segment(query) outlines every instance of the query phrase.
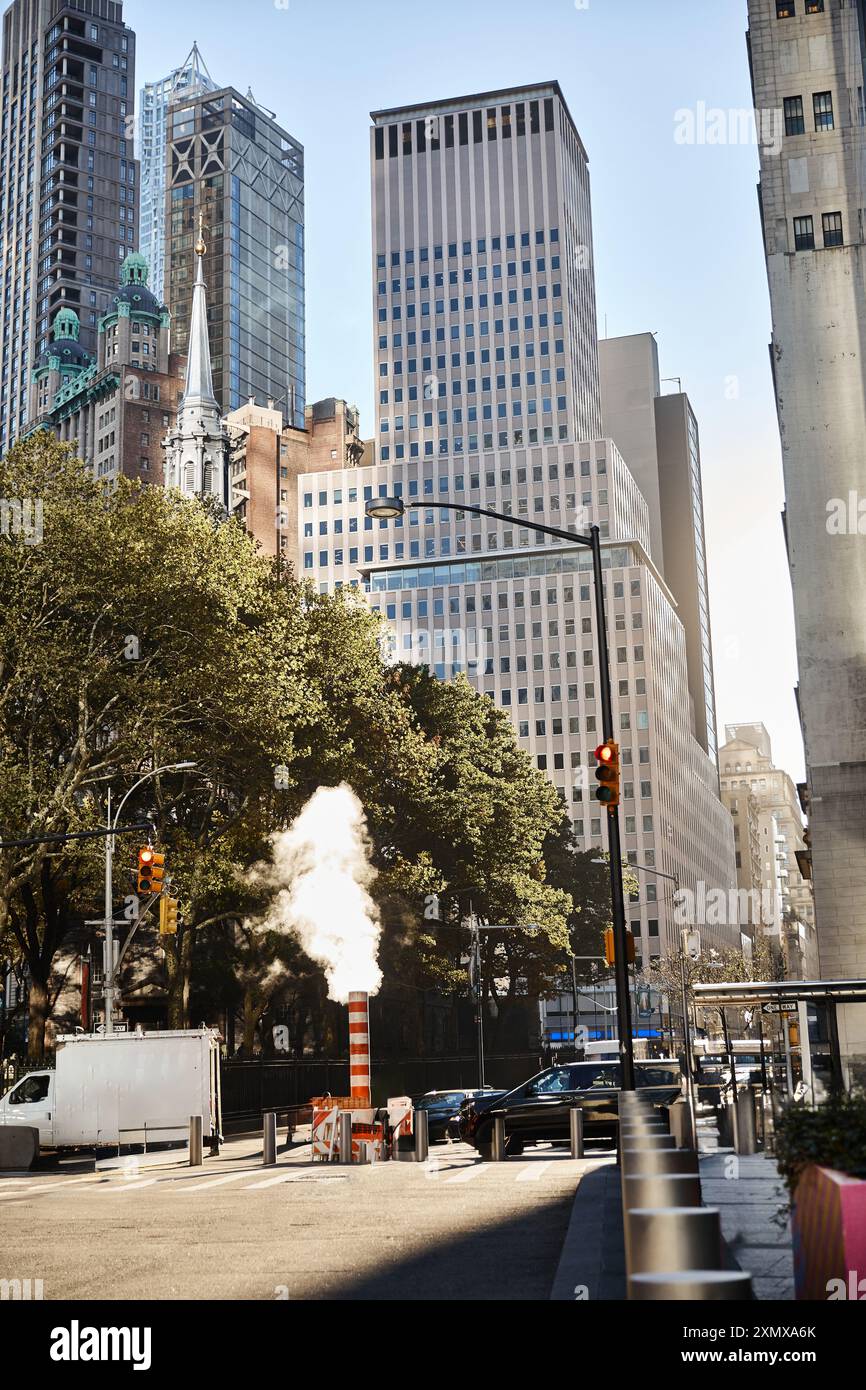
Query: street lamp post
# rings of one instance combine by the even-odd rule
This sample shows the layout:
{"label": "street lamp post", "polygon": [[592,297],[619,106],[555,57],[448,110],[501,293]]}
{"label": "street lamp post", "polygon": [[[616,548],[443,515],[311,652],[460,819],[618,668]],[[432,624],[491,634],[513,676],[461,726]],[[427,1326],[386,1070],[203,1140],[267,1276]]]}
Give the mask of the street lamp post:
{"label": "street lamp post", "polygon": [[[696,1135],[696,1105],[694,1089],[693,1061],[688,1013],[688,988],[686,968],[686,947],[687,927],[682,927],[680,935],[679,958],[682,1005],[686,1083],[693,1135]],[[675,898],[681,889],[679,875],[658,870],[654,867],[630,863],[630,868],[639,872],[648,873],[673,883]]]}
{"label": "street lamp post", "polygon": [[104,985],[105,1033],[114,1033],[113,1011],[116,991],[115,980],[117,966],[115,959],[113,907],[113,870],[114,836],[124,804],[136,789],[151,778],[163,772],[189,770],[197,766],[192,762],[182,762],[153,769],[138,779],[123,797],[112,820],[111,799],[111,790],[108,788],[107,813],[108,833],[105,838],[104,918],[105,942]]}
{"label": "street lamp post", "polygon": [[[630,998],[628,978],[627,938],[618,807],[607,806],[612,915],[615,945],[615,974],[619,1041],[623,1090],[635,1090],[635,1076]],[[587,548],[591,551],[595,596],[596,628],[603,735],[605,741],[615,740],[599,526],[591,525],[589,535],[580,535],[521,519],[521,526],[532,531]],[[418,506],[466,513],[512,525],[514,517],[464,503],[424,500]],[[365,508],[368,517],[381,520],[393,520],[402,516],[406,509],[401,497],[384,497],[367,501]]]}

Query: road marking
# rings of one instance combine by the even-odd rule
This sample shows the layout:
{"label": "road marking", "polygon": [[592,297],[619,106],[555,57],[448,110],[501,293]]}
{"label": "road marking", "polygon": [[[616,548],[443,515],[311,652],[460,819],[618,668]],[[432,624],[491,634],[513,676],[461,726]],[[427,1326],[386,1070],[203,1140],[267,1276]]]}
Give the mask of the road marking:
{"label": "road marking", "polygon": [[551,1167],[552,1161],[544,1161],[527,1164],[517,1176],[516,1181],[522,1182],[537,1181],[541,1179],[547,1170]]}
{"label": "road marking", "polygon": [[191,1183],[187,1182],[179,1182],[175,1179],[175,1190],[182,1193],[200,1191],[221,1186],[250,1176],[250,1171],[239,1173],[234,1173],[200,1182]]}
{"label": "road marking", "polygon": [[28,1193],[41,1194],[59,1188],[93,1180],[94,1174],[89,1174],[76,1178],[65,1178],[58,1181],[50,1182],[38,1181],[18,1192],[0,1193],[0,1200],[4,1197],[11,1198],[22,1196]]}
{"label": "road marking", "polygon": [[243,1190],[257,1190],[271,1187],[288,1181],[297,1176],[296,1174],[290,1171],[279,1175],[250,1184],[246,1185]]}
{"label": "road marking", "polygon": [[469,1181],[480,1174],[488,1170],[492,1165],[484,1163],[478,1163],[464,1169],[460,1172],[444,1180],[447,1184],[464,1183]]}
{"label": "road marking", "polygon": [[141,1189],[156,1184],[160,1179],[153,1177],[144,1180],[132,1181],[121,1179],[108,1185],[106,1190],[114,1192],[123,1191],[132,1191]]}

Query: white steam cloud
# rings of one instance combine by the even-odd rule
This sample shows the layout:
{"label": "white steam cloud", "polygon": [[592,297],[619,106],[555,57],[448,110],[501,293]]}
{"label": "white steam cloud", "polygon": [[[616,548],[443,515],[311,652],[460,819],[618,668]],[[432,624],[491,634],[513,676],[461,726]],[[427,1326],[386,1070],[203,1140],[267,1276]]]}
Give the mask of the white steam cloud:
{"label": "white steam cloud", "polygon": [[347,784],[334,788],[320,788],[311,798],[290,828],[272,837],[272,863],[256,867],[253,878],[273,891],[273,900],[258,925],[267,930],[296,934],[308,956],[324,967],[330,999],[345,1004],[351,991],[365,991],[374,995],[379,989],[383,978],[377,962],[381,925],[378,909],[368,891],[377,873],[369,862],[366,820],[360,801]]}

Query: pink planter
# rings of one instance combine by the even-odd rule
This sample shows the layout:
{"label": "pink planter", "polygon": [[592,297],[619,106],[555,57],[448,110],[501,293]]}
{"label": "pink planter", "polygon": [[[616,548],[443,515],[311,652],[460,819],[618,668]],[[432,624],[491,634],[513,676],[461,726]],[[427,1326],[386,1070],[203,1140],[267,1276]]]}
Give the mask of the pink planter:
{"label": "pink planter", "polygon": [[796,1300],[820,1301],[853,1300],[866,1301],[866,1182],[826,1168],[811,1165],[803,1173],[797,1186],[792,1219]]}

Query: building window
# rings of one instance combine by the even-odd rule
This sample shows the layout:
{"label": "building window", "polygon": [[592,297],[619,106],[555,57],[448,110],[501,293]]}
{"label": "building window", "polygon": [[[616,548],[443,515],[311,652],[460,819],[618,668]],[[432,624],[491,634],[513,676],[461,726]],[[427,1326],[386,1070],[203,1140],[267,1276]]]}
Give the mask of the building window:
{"label": "building window", "polygon": [[794,0],[776,0],[776,14],[778,19],[794,17],[795,13],[795,7]]}
{"label": "building window", "polygon": [[787,135],[791,136],[805,134],[805,123],[803,101],[801,95],[784,99],[785,130]]}
{"label": "building window", "polygon": [[815,250],[814,225],[811,215],[794,219],[795,247],[797,251]]}
{"label": "building window", "polygon": [[824,244],[825,248],[839,247],[844,245],[842,218],[841,211],[827,214],[823,214],[822,221]]}
{"label": "building window", "polygon": [[805,11],[806,15],[823,13],[825,8],[824,4],[824,0],[806,0],[805,5]]}
{"label": "building window", "polygon": [[815,93],[813,98],[815,125],[815,131],[830,130],[834,128],[832,92]]}

